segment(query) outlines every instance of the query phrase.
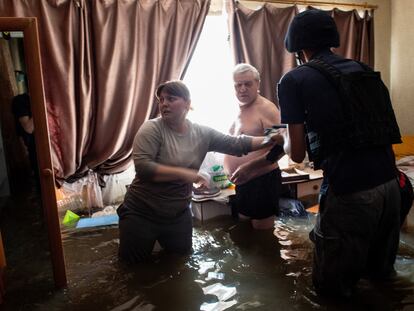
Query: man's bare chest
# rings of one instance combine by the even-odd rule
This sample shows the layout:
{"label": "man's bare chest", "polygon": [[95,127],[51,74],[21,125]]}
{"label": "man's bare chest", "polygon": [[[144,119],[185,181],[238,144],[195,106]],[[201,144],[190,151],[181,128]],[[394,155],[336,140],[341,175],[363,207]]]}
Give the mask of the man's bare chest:
{"label": "man's bare chest", "polygon": [[263,122],[261,117],[260,114],[256,113],[240,113],[237,118],[235,124],[235,134],[238,135],[243,134],[256,136],[263,135],[264,128],[263,127]]}

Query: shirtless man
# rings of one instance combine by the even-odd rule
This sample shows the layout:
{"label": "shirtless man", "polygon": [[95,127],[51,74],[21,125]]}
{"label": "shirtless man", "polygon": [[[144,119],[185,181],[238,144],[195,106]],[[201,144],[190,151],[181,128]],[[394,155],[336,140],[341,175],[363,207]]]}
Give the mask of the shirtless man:
{"label": "shirtless man", "polygon": [[[248,163],[268,152],[269,149],[262,149],[241,157],[236,157],[225,154],[224,161],[224,166],[230,176],[230,180],[236,184],[236,194],[235,205],[240,217],[251,219],[252,226],[256,229],[269,229],[274,227],[275,216],[279,211],[278,201],[279,199],[279,190],[281,186],[281,174],[277,163],[265,163],[252,169],[248,167]],[[238,135],[243,134],[255,136],[260,136],[264,134],[264,130],[271,127],[276,124],[280,124],[280,113],[276,105],[259,94],[260,79],[260,75],[256,68],[248,64],[237,64],[233,72],[234,85],[240,108],[238,116],[232,125],[230,131],[230,135]]]}

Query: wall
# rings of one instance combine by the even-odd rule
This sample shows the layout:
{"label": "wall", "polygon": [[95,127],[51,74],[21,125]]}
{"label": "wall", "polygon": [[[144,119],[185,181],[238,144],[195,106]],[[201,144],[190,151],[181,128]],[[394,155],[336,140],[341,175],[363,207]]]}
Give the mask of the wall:
{"label": "wall", "polygon": [[401,131],[403,135],[414,135],[414,128],[413,124],[414,116],[414,109],[413,105],[414,95],[414,63],[410,56],[414,56],[414,30],[412,26],[412,21],[414,17],[414,1],[410,0],[393,0],[391,7],[391,59],[390,63],[391,71],[391,94],[394,108]]}

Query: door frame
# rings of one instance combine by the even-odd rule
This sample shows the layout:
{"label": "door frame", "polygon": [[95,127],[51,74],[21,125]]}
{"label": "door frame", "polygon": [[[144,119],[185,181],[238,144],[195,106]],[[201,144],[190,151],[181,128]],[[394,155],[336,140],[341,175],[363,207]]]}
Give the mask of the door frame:
{"label": "door frame", "polygon": [[37,21],[35,17],[0,17],[0,31],[23,31],[23,39],[24,53],[28,82],[28,87],[35,130],[34,132],[35,138],[41,188],[41,192],[42,204],[46,221],[55,287],[60,288],[67,286],[67,281],[59,218],[56,197],[54,172],[52,163],[50,143],[44,92],[42,69],[39,44]]}

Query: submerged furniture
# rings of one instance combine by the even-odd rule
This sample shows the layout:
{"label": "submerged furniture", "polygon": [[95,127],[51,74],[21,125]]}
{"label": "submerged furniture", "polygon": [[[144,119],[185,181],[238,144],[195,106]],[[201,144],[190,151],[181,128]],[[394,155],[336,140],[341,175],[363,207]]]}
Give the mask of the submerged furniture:
{"label": "submerged furniture", "polygon": [[[319,193],[322,182],[323,175],[321,170],[314,171],[312,168],[308,167],[303,168],[300,170],[294,170],[293,166],[282,168],[286,172],[290,172],[290,176],[282,173],[282,184],[287,190],[288,195],[287,196],[293,199],[300,199],[306,196],[312,195],[317,196]],[[232,210],[230,202],[230,197],[235,194],[235,190],[230,188],[222,189],[220,195],[216,197],[208,198],[202,201],[193,199],[191,205],[193,217],[201,221],[201,223],[212,218],[219,216],[228,215],[228,216],[232,215]],[[295,176],[297,175],[304,175],[302,176]]]}
{"label": "submerged furniture", "polygon": [[306,160],[300,164],[295,163],[286,155],[278,161],[279,166],[282,171],[282,183],[284,190],[288,189],[288,197],[295,199],[299,199],[311,195],[319,195],[320,187],[322,183],[323,175],[323,170],[317,170],[315,171],[312,167],[312,163]]}
{"label": "submerged furniture", "polygon": [[228,216],[232,215],[231,207],[229,201],[230,203],[230,196],[235,195],[235,190],[230,188],[222,189],[220,195],[215,197],[207,198],[204,200],[192,200],[191,204],[191,208],[193,217],[201,221],[201,223],[209,219],[219,216],[228,215]]}
{"label": "submerged furniture", "polygon": [[322,184],[323,174],[322,170],[312,171],[314,170],[309,168],[302,171],[306,172],[308,174],[308,178],[304,179],[290,180],[284,179],[282,174],[282,185],[286,185],[288,189],[290,194],[289,196],[295,199],[299,199],[311,195],[318,195],[320,190],[321,184]]}

